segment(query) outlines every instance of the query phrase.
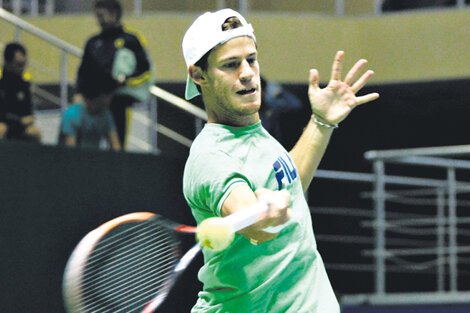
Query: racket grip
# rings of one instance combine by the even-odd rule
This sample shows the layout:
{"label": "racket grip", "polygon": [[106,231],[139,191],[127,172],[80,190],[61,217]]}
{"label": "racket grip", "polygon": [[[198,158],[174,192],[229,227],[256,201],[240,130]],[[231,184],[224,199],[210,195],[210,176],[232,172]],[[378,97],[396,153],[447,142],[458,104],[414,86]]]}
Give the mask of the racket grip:
{"label": "racket grip", "polygon": [[269,205],[268,201],[261,200],[253,205],[236,212],[225,217],[224,216],[224,220],[228,222],[233,228],[234,232],[236,232],[254,224],[260,220],[269,210]]}

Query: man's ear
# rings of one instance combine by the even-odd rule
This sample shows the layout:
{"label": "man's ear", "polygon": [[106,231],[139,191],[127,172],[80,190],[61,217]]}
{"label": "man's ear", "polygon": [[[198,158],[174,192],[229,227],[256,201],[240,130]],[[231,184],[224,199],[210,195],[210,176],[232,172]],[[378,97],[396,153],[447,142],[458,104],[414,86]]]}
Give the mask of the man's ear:
{"label": "man's ear", "polygon": [[204,71],[199,66],[191,65],[190,64],[188,71],[189,75],[196,84],[200,86],[205,84],[206,83],[206,79]]}

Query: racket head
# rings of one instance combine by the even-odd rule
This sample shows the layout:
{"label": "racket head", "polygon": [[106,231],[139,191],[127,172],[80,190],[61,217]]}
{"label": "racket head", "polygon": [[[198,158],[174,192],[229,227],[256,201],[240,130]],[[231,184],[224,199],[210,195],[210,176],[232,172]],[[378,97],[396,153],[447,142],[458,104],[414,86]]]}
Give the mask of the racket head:
{"label": "racket head", "polygon": [[81,240],[72,253],[65,268],[63,282],[63,294],[65,306],[68,312],[114,312],[141,312],[148,302],[171,285],[174,279],[174,269],[182,253],[180,241],[174,229],[176,224],[156,214],[147,212],[137,212],[128,214],[114,219],[102,225],[89,233]]}

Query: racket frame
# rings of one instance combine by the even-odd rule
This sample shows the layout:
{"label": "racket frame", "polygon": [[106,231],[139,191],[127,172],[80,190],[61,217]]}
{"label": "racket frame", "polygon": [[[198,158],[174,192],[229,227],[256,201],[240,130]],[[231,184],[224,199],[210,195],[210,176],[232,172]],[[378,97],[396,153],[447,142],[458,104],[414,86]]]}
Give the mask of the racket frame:
{"label": "racket frame", "polygon": [[127,222],[148,220],[156,216],[155,214],[148,212],[134,212],[118,217],[107,222],[90,232],[82,239],[73,251],[67,262],[64,272],[62,292],[63,293],[64,303],[69,312],[85,313],[83,297],[81,286],[84,278],[84,269],[91,254],[100,240],[112,229]]}
{"label": "racket frame", "polygon": [[[66,307],[69,312],[80,313],[88,313],[83,309],[84,303],[82,292],[80,287],[84,276],[84,269],[89,257],[100,240],[112,229],[127,222],[148,220],[159,215],[148,212],[134,212],[118,217],[103,224],[89,233],[81,240],[72,253],[66,265],[63,280],[63,296]],[[173,273],[167,280],[161,289],[149,303],[145,307],[142,313],[153,313],[161,304],[164,301],[177,277],[183,272],[196,256],[201,249],[200,243],[196,243],[192,248],[188,250],[178,262],[174,268]],[[232,226],[235,232],[243,229],[254,224],[264,217],[269,211],[269,206],[271,202],[264,199],[252,205],[222,218]],[[177,224],[173,222],[173,229],[178,232],[189,233],[197,233],[196,227]]]}

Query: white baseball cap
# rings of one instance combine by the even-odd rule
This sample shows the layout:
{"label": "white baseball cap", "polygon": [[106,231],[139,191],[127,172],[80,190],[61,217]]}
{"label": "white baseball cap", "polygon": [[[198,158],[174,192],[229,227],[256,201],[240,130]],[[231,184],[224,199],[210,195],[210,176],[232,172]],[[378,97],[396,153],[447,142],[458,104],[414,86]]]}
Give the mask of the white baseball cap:
{"label": "white baseball cap", "polygon": [[[223,9],[215,12],[207,12],[199,16],[188,29],[184,36],[182,44],[184,58],[188,69],[190,65],[193,65],[197,62],[208,52],[217,45],[222,44],[236,37],[247,36],[256,41],[253,28],[245,19],[241,14],[231,9]],[[193,98],[200,94],[194,82],[188,74],[185,93],[185,98],[188,100]],[[222,26],[229,17],[237,17],[240,21],[242,25],[240,27],[223,31]]]}

